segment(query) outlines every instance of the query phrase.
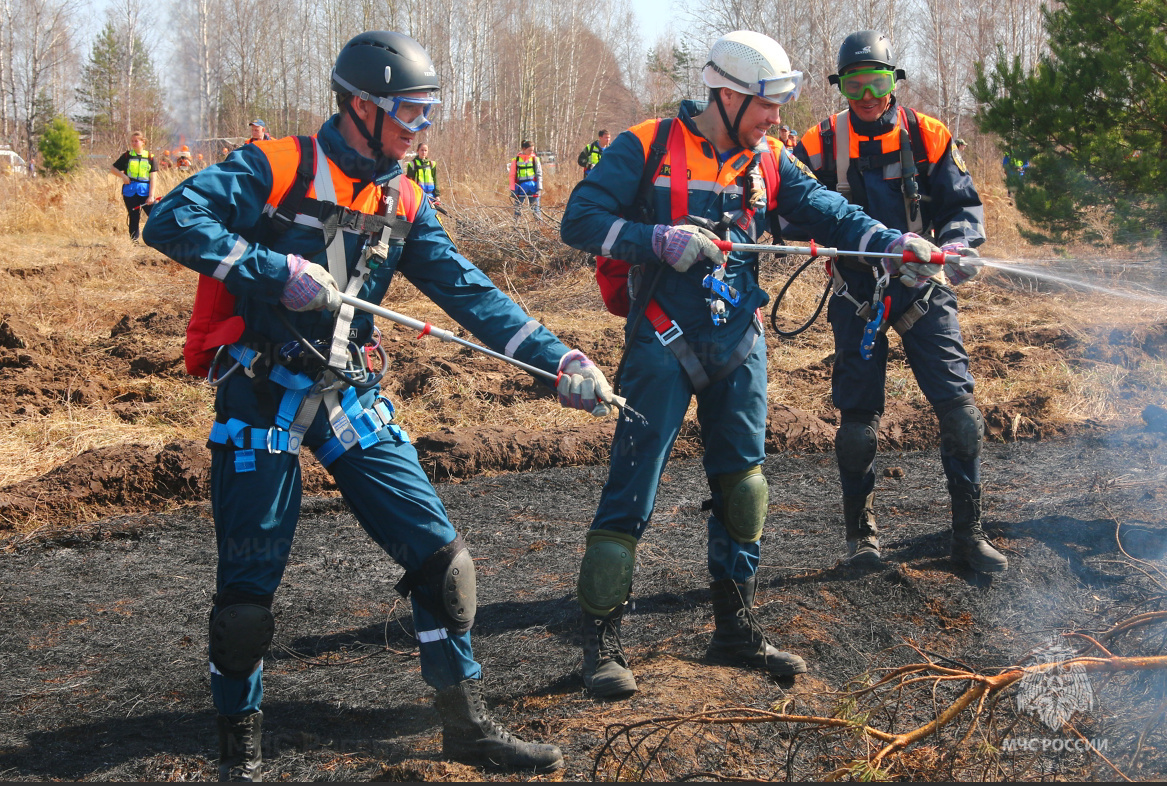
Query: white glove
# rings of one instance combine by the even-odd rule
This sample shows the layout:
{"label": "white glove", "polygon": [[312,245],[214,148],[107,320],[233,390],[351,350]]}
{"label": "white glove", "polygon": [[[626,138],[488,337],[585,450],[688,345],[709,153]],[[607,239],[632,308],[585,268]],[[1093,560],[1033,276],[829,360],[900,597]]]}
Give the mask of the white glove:
{"label": "white glove", "polygon": [[943,265],[931,262],[932,255],[941,250],[920,236],[909,232],[889,244],[886,251],[893,253],[910,253],[917,261],[893,261],[900,275],[900,281],[906,286],[912,288],[922,287],[933,277],[941,272]]}
{"label": "white glove", "polygon": [[281,303],[290,310],[299,312],[325,309],[336,312],[341,306],[340,294],[336,282],[327,269],[318,264],[309,262],[303,258],[296,255],[288,255],[287,260],[289,276],[280,299]]}
{"label": "white glove", "polygon": [[[945,267],[945,273],[950,284],[955,287],[975,276],[980,270],[980,266],[958,262],[948,262]],[[965,246],[961,241],[942,245],[941,250],[948,254],[958,254],[963,257],[979,258],[979,254],[975,249]]]}
{"label": "white glove", "polygon": [[720,239],[712,231],[692,225],[657,225],[654,229],[652,240],[653,251],[658,257],[679,272],[685,272],[700,259],[705,258],[719,265],[725,261],[725,254],[712,242]]}
{"label": "white glove", "polygon": [[600,369],[580,350],[572,350],[563,356],[558,366],[557,391],[560,403],[564,407],[580,409],[599,417],[609,415],[610,407],[604,402],[613,398],[614,392]]}

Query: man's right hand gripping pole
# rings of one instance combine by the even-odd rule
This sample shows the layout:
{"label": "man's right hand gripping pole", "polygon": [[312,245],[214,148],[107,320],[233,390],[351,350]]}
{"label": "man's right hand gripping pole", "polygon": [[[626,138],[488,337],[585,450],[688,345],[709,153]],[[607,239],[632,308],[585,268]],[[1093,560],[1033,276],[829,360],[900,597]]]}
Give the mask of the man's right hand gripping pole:
{"label": "man's right hand gripping pole", "polygon": [[288,255],[287,260],[289,275],[280,299],[281,304],[293,311],[299,312],[325,309],[336,312],[341,306],[340,292],[332,275],[322,266],[295,255]]}
{"label": "man's right hand gripping pole", "polygon": [[714,242],[721,240],[712,231],[692,225],[683,225],[671,226],[662,224],[654,227],[652,238],[652,247],[655,254],[662,260],[678,272],[685,273],[696,261],[705,258],[720,266],[725,260],[725,254]]}

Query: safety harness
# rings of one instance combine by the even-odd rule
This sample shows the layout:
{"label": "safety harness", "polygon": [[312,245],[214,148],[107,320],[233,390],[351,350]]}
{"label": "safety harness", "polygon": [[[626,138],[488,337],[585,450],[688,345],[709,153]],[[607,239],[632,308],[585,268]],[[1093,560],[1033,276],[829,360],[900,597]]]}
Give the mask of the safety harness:
{"label": "safety harness", "polygon": [[836,191],[850,199],[852,189],[847,176],[852,165],[861,173],[870,170],[899,166],[905,209],[909,231],[923,235],[924,225],[919,203],[926,198],[921,196],[919,182],[921,167],[925,170],[930,166],[916,111],[900,106],[898,110],[900,141],[899,150],[854,158],[850,157],[850,133],[849,110],[845,110],[822,121],[819,126],[824,172],[836,174]]}
{"label": "safety harness", "polygon": [[[672,352],[698,393],[729,375],[748,357],[763,329],[760,315],[755,313],[750,327],[725,364],[711,374],[700,361],[678,325],[652,296],[665,269],[664,264],[654,263],[651,280],[644,286],[645,265],[597,255],[596,276],[609,311],[632,319],[630,334],[634,336],[642,318],[647,318],[660,342]],[[729,223],[714,224],[703,218],[689,215],[687,150],[682,123],[673,118],[659,120],[648,152],[636,199],[628,213],[629,220],[655,224],[652,196],[655,182],[663,169],[667,155],[670,169],[670,215],[673,224],[688,223],[706,227],[725,238]],[[744,230],[749,227],[757,210],[757,201],[764,200],[770,215],[776,207],[779,181],[778,163],[764,138],[760,148],[743,174],[747,184],[741,214],[732,222]],[[708,300],[714,325],[725,324],[727,307],[736,307],[740,301],[740,293],[723,281],[728,260],[704,277],[702,286],[710,291]],[[614,386],[617,391],[628,351],[627,346],[614,379]]]}
{"label": "safety harness", "polygon": [[[239,369],[257,381],[274,383],[286,390],[277,406],[272,429],[255,428],[237,418],[215,422],[209,438],[210,447],[234,449],[235,472],[255,470],[255,450],[299,454],[304,436],[323,405],[333,436],[313,452],[325,467],[356,445],[368,448],[385,438],[408,443],[409,437],[394,421],[394,405],[381,395],[367,408],[360,404],[359,393],[378,384],[381,375],[369,375],[366,350],[349,341],[349,331],[356,310],[345,303],[336,315],[332,337],[326,347],[304,339],[286,319],[283,323],[298,339],[283,346],[274,358],[244,340],[223,346],[208,372],[208,380],[217,385]],[[371,273],[385,261],[391,246],[401,246],[411,229],[419,204],[415,185],[398,175],[383,187],[378,214],[368,214],[338,205],[328,160],[313,137],[297,137],[299,160],[294,183],[278,205],[268,205],[264,212],[270,219],[270,231],[278,236],[295,224],[321,229],[323,235],[329,271],[342,291],[355,297]],[[349,277],[342,230],[356,232],[366,242],[353,276]],[[217,376],[218,362],[223,353],[235,361],[229,370]],[[382,370],[386,361],[378,339],[374,348],[381,353]],[[316,198],[305,196],[314,184]]]}

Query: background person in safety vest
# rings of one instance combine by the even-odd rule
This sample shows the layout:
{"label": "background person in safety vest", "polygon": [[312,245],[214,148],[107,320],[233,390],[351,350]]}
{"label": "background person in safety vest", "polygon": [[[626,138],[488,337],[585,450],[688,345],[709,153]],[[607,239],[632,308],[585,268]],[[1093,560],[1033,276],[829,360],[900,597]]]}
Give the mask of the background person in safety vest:
{"label": "background person in safety vest", "polygon": [[429,149],[428,145],[423,143],[418,146],[416,155],[408,164],[406,168],[406,176],[418,184],[435,206],[440,204],[440,190],[438,184],[436,162],[428,158]]}
{"label": "background person in safety vest", "polygon": [[[1008,562],[988,541],[981,526],[980,454],[984,423],[974,398],[974,384],[960,331],[954,286],[977,273],[976,266],[947,265],[947,282],[939,278],[939,266],[925,266],[924,275],[900,275],[881,288],[878,270],[847,259],[835,263],[836,287],[828,312],[837,350],[832,379],[833,402],[842,415],[836,439],[849,563],[876,567],[882,560],[873,509],[878,426],[884,409],[888,339],[883,331],[866,354],[861,347],[865,330],[884,297],[890,297],[890,312],[883,319],[900,334],[906,357],[920,388],[939,418],[942,462],[952,505],[952,560],[981,573],[1006,570]],[[795,153],[820,179],[889,227],[928,236],[949,252],[972,257],[985,239],[983,208],[972,180],[947,128],[940,121],[899,105],[893,91],[905,73],[898,69],[887,37],[870,30],[850,34],[840,46],[836,74],[829,77],[847,99],[850,108],[809,129]]]}
{"label": "background person in safety vest", "polygon": [[520,217],[524,201],[529,202],[533,213],[537,216],[541,215],[539,199],[543,189],[542,168],[540,160],[534,151],[534,143],[530,141],[523,141],[521,153],[510,161],[509,166],[510,189],[514,203],[514,214],[516,218]]}
{"label": "background person in safety vest", "polygon": [[583,168],[585,177],[598,164],[604,152],[611,143],[611,135],[609,131],[605,130],[600,130],[597,135],[597,140],[590,143],[580,154],[577,159],[577,163]]}
{"label": "background person in safety vest", "polygon": [[249,125],[249,139],[243,144],[248,144],[254,142],[272,138],[266,127],[265,121],[259,119],[255,119]]}
{"label": "background person in safety vest", "polygon": [[[757,255],[735,251],[726,257],[713,240],[753,243],[782,215],[811,227],[816,237],[837,247],[881,251],[901,239],[902,232],[885,228],[805,173],[767,131],[780,121],[779,107],[799,96],[802,80],[779,43],[760,33],[738,30],[715,42],[702,73],[710,103],[683,102],[677,118],[643,123],[618,136],[593,172],[576,187],[566,207],[561,232],[566,244],[596,254],[602,292],[620,292],[604,280],[623,265],[633,297],[620,309],[629,316],[618,383],[631,406],[645,415],[647,426],[621,419],[616,428],[608,478],[589,532],[578,581],[578,597],[583,613],[583,681],[595,697],[625,696],[637,687],[620,639],[621,619],[629,600],[637,545],[648,527],[660,479],[694,394],[709,485],[708,563],[715,630],[706,655],[713,661],[757,668],[777,677],[805,673],[803,658],[773,647],[753,612],[762,535],[768,506],[768,484],[762,473],[767,410],[766,346],[758,311],[770,298],[759,283]],[[931,249],[924,240],[913,239],[917,249]],[[616,297],[606,300],[615,311]]]}
{"label": "background person in safety vest", "polygon": [[376,31],[357,35],[340,51],[330,78],[339,109],[312,137],[257,141],[193,176],[163,199],[145,235],[150,245],[225,287],[244,326],[209,371],[218,380],[212,433],[212,502],[218,551],[216,586],[210,625],[211,689],[219,715],[220,773],[225,779],[255,778],[261,772],[262,658],[273,637],[272,601],[286,566],[300,508],[299,447],[309,446],[333,477],[362,527],[407,572],[397,590],[411,599],[423,680],[436,689],[445,756],[468,763],[546,772],[564,766],[558,747],[524,742],[508,734],[488,715],[469,633],[477,606],[473,561],[427,477],[365,359],[365,348],[378,340],[372,317],[341,303],[339,290],[378,304],[398,271],[488,347],[559,376],[560,403],[604,415],[611,390],[599,369],[581,352],[570,349],[523,311],[455,248],[418,186],[402,176],[400,163],[438,104],[436,71],[420,44],[401,33]]}
{"label": "background person in safety vest", "polygon": [[155,204],[155,190],[157,165],[154,158],[146,149],[147,140],[142,132],[136,131],[131,134],[130,149],[121,155],[111,166],[111,171],[122,180],[121,193],[128,216],[128,227],[130,238],[134,241],[138,240],[141,217],[144,212],[148,214]]}

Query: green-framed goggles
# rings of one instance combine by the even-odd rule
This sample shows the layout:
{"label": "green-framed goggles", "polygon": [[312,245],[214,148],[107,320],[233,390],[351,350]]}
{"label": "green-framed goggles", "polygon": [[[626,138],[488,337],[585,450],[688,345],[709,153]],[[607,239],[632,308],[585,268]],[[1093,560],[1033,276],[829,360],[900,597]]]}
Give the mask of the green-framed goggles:
{"label": "green-framed goggles", "polygon": [[870,94],[874,98],[881,98],[891,93],[895,86],[895,71],[886,69],[861,69],[846,74],[839,77],[839,88],[844,97],[850,100],[862,100],[865,92]]}

